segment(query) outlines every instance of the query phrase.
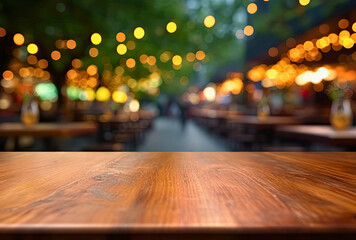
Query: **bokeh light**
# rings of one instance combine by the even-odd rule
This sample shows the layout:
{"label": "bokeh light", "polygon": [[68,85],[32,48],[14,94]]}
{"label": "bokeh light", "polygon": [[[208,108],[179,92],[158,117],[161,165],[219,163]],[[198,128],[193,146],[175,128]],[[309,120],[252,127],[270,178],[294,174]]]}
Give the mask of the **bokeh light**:
{"label": "bokeh light", "polygon": [[258,9],[256,4],[254,3],[250,3],[247,7],[247,11],[249,14],[253,14],[257,12],[257,8]]}
{"label": "bokeh light", "polygon": [[178,55],[174,55],[176,56],[173,56],[172,61],[173,64],[177,66],[181,64],[182,62],[182,57]]}
{"label": "bokeh light", "polygon": [[310,2],[310,0],[299,0],[300,5],[305,6],[309,4]]}
{"label": "bokeh light", "polygon": [[129,68],[134,68],[136,64],[136,61],[132,58],[130,58],[126,60],[126,66]]}
{"label": "bokeh light", "polygon": [[74,49],[76,46],[76,41],[72,39],[71,39],[67,41],[66,44],[67,48],[70,49]]}
{"label": "bokeh light", "polygon": [[36,44],[32,43],[28,45],[27,48],[28,53],[32,54],[36,54],[38,52],[38,48]]}
{"label": "bokeh light", "polygon": [[177,24],[174,22],[169,22],[166,27],[166,30],[170,33],[174,33],[177,29]]}
{"label": "bokeh light", "polygon": [[94,47],[92,48],[90,48],[89,53],[90,56],[93,57],[97,57],[99,53],[98,49]]}
{"label": "bokeh light", "polygon": [[102,39],[101,35],[98,33],[93,33],[91,36],[91,42],[95,45],[99,45],[101,43]]}
{"label": "bokeh light", "polygon": [[254,33],[254,29],[251,25],[247,25],[244,29],[244,33],[246,36],[250,36]]}
{"label": "bokeh light", "polygon": [[134,99],[130,101],[129,106],[129,110],[132,112],[138,112],[140,108],[140,104],[138,100]]}
{"label": "bokeh light", "polygon": [[121,55],[122,55],[126,54],[127,50],[127,48],[125,44],[119,44],[117,47],[117,53]]}
{"label": "bokeh light", "polygon": [[118,34],[117,32],[116,39],[119,43],[120,41],[120,43],[125,41],[126,39],[126,35],[124,33],[120,32]]}
{"label": "bokeh light", "polygon": [[88,65],[87,72],[88,74],[92,76],[96,75],[98,70],[96,65],[90,65],[89,67]]}
{"label": "bokeh light", "polygon": [[14,43],[17,45],[19,45],[19,46],[24,44],[25,40],[24,36],[20,33],[16,33],[13,38]]}
{"label": "bokeh light", "polygon": [[56,51],[52,51],[51,56],[52,59],[56,61],[60,59],[61,57],[61,53],[59,51],[55,50]]}
{"label": "bokeh light", "polygon": [[142,39],[144,37],[145,33],[144,29],[141,27],[137,27],[136,29],[135,27],[134,33],[134,37],[137,39]]}
{"label": "bokeh light", "polygon": [[208,16],[206,16],[204,20],[204,23],[205,27],[210,28],[214,26],[215,24],[215,20],[214,16],[210,15]]}
{"label": "bokeh light", "polygon": [[106,102],[110,100],[111,95],[110,91],[105,87],[103,86],[99,88],[98,89],[96,92],[96,100],[102,102]]}
{"label": "bokeh light", "polygon": [[125,103],[127,99],[127,94],[125,92],[119,91],[115,91],[112,95],[113,102],[114,101],[118,103]]}

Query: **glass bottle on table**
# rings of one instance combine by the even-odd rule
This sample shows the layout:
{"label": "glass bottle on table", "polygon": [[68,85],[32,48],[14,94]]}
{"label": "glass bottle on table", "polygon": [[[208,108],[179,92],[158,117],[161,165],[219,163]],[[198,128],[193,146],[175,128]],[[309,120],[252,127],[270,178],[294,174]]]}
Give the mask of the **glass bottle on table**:
{"label": "glass bottle on table", "polygon": [[352,124],[352,120],[353,118],[352,113],[351,104],[349,99],[341,98],[337,98],[339,99],[335,99],[332,103],[331,109],[330,120],[331,124],[335,130],[345,130],[349,128]]}
{"label": "glass bottle on table", "polygon": [[265,97],[263,97],[258,104],[257,111],[257,116],[258,120],[262,122],[267,121],[267,120],[270,115],[270,109],[267,98]]}
{"label": "glass bottle on table", "polygon": [[27,126],[31,126],[38,122],[39,118],[39,109],[38,104],[35,98],[30,94],[25,94],[23,97],[23,101],[21,109],[21,117],[22,123],[26,125]]}

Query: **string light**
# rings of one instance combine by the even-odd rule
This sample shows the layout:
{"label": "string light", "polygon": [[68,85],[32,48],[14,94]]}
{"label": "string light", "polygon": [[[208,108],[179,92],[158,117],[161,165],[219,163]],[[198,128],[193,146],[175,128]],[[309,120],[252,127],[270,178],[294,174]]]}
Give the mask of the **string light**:
{"label": "string light", "polygon": [[126,39],[126,35],[124,33],[120,32],[118,34],[117,32],[116,39],[118,42],[124,42]]}
{"label": "string light", "polygon": [[176,56],[173,56],[172,61],[173,64],[177,66],[181,64],[182,62],[182,57],[178,55],[174,55]]}
{"label": "string light", "polygon": [[257,12],[257,8],[258,9],[256,4],[254,3],[250,3],[247,7],[247,11],[249,14],[253,14]]}
{"label": "string light", "polygon": [[204,22],[205,27],[210,28],[214,26],[215,24],[215,18],[211,15],[205,17]]}
{"label": "string light", "polygon": [[166,30],[170,33],[174,33],[177,29],[177,24],[174,22],[169,22],[166,27]]}
{"label": "string light", "polygon": [[17,45],[19,45],[19,46],[24,44],[25,40],[24,36],[22,34],[18,33],[16,33],[13,38],[14,43]]}
{"label": "string light", "polygon": [[101,43],[102,39],[101,35],[98,33],[93,33],[91,36],[91,42],[95,45],[99,45]]}
{"label": "string light", "polygon": [[305,6],[309,4],[310,2],[310,0],[299,0],[300,5]]}
{"label": "string light", "polygon": [[51,53],[51,58],[56,61],[60,59],[61,57],[61,55],[59,51],[56,50]]}
{"label": "string light", "polygon": [[144,29],[141,27],[137,27],[136,29],[135,27],[134,33],[134,37],[137,39],[142,39],[144,37],[145,33]]}
{"label": "string light", "polygon": [[38,52],[38,48],[36,44],[32,43],[28,45],[27,48],[28,53],[32,54],[36,54]]}
{"label": "string light", "polygon": [[121,55],[122,55],[126,54],[127,50],[127,48],[125,44],[119,44],[117,47],[117,53]]}
{"label": "string light", "polygon": [[244,28],[244,34],[247,36],[251,36],[254,32],[254,28],[252,26],[248,25]]}

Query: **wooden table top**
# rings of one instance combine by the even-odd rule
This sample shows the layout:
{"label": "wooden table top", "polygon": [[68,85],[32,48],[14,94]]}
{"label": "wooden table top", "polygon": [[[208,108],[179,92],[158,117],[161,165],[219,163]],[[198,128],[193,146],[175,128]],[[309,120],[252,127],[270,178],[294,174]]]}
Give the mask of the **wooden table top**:
{"label": "wooden table top", "polygon": [[22,123],[18,122],[11,122],[7,123],[0,123],[0,137],[10,137],[29,136],[45,138],[52,138],[59,137],[63,138],[81,135],[88,134],[96,132],[97,128],[96,124],[87,122],[82,122],[60,123],[38,123],[32,126],[27,126]]}
{"label": "wooden table top", "polygon": [[277,129],[277,133],[283,135],[287,135],[292,138],[295,137],[303,140],[312,141],[320,141],[324,143],[328,143],[334,145],[356,145],[356,126],[349,129],[341,131],[335,130],[329,125],[298,125],[296,126],[282,126]]}
{"label": "wooden table top", "polygon": [[258,233],[341,233],[356,234],[356,153],[181,153],[167,152],[145,153],[68,153],[64,152],[46,153],[0,153],[0,234],[43,233],[53,233],[60,232],[102,234],[114,233],[119,234],[172,233],[176,234],[189,233],[214,233],[235,235]]}

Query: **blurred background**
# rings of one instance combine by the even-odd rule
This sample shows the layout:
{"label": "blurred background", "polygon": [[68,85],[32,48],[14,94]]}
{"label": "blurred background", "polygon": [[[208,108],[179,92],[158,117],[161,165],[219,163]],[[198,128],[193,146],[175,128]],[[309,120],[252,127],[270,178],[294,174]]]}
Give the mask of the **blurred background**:
{"label": "blurred background", "polygon": [[233,151],[356,151],[356,128],[352,128],[355,110],[354,95],[356,75],[356,1],[348,0],[178,0],[101,0],[53,0],[49,1],[5,0],[0,3],[0,68],[1,73],[0,98],[0,150],[5,151]]}

